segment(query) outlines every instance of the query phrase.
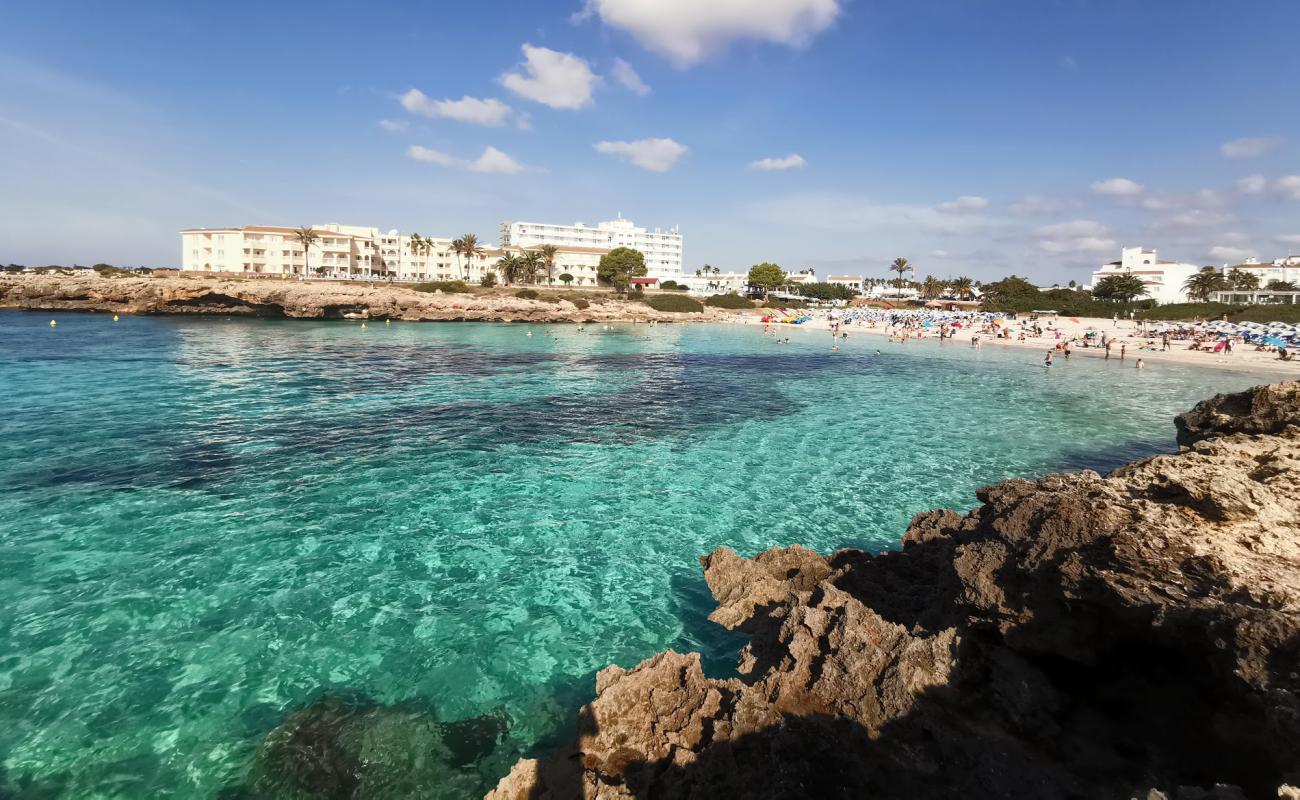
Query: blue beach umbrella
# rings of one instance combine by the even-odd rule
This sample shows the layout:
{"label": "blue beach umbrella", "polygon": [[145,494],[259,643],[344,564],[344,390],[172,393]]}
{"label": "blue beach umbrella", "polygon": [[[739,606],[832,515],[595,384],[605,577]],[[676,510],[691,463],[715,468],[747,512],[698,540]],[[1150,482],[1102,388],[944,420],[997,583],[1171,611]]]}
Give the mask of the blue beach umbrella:
{"label": "blue beach umbrella", "polygon": [[1263,343],[1267,345],[1279,347],[1284,347],[1288,346],[1285,341],[1275,336],[1271,336],[1263,339]]}

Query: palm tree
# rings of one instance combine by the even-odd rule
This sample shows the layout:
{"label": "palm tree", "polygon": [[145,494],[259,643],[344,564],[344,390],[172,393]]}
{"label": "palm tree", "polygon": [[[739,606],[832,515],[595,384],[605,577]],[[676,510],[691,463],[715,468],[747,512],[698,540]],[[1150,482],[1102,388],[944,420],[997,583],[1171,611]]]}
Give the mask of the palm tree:
{"label": "palm tree", "polygon": [[1245,291],[1258,289],[1260,285],[1260,280],[1258,276],[1240,269],[1234,268],[1227,273],[1226,277],[1231,289]]}
{"label": "palm tree", "polygon": [[1148,289],[1141,279],[1134,275],[1108,275],[1097,281],[1093,288],[1092,293],[1095,298],[1125,302],[1130,301],[1137,297],[1148,293]]}
{"label": "palm tree", "polygon": [[950,282],[949,287],[959,299],[964,299],[970,297],[973,293],[973,282],[971,278],[963,276],[959,276]]}
{"label": "palm tree", "polygon": [[931,275],[927,275],[922,285],[922,295],[927,298],[933,299],[942,295],[946,287],[944,282]]}
{"label": "palm tree", "polygon": [[1298,291],[1297,286],[1293,281],[1275,280],[1270,280],[1265,289],[1272,291]]}
{"label": "palm tree", "polygon": [[721,269],[713,266],[712,270],[712,274],[716,275],[720,275],[721,273]]}
{"label": "palm tree", "polygon": [[1228,288],[1227,279],[1212,266],[1207,266],[1188,278],[1184,283],[1182,287],[1187,293],[1190,299],[1208,302],[1214,292]]}
{"label": "palm tree", "polygon": [[702,275],[703,270],[701,269],[696,269],[695,274],[696,277],[701,277]]}
{"label": "palm tree", "polygon": [[898,297],[901,298],[901,289],[904,283],[903,275],[907,270],[911,268],[907,258],[899,257],[894,260],[890,266],[890,270],[898,273],[899,277],[896,281],[896,285],[898,289]]}
{"label": "palm tree", "polygon": [[543,257],[541,253],[536,250],[527,250],[520,258],[520,267],[523,275],[530,284],[535,283],[538,274],[541,270],[543,266]]}
{"label": "palm tree", "polygon": [[553,283],[554,276],[555,262],[559,252],[558,246],[551,244],[547,244],[542,246],[540,251],[541,257],[544,263],[548,281],[548,285]]}
{"label": "palm tree", "polygon": [[520,259],[512,253],[506,251],[504,255],[495,263],[495,269],[501,274],[504,285],[509,285],[514,281],[520,270]]}
{"label": "palm tree", "polygon": [[293,233],[291,238],[301,244],[303,248],[304,262],[303,271],[300,277],[300,281],[308,274],[309,248],[320,239],[319,234],[309,227],[303,226]]}
{"label": "palm tree", "polygon": [[469,233],[461,236],[462,247],[462,251],[465,256],[467,261],[465,269],[465,278],[468,279],[469,275],[469,271],[475,258],[482,258],[485,249],[479,244],[476,234]]}

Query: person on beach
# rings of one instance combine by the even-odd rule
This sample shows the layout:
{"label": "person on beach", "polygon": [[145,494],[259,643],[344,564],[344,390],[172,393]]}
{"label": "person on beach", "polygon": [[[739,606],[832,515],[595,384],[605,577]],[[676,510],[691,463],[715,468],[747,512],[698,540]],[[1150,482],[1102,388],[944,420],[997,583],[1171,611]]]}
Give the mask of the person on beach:
{"label": "person on beach", "polygon": [[1170,338],[1167,331],[1162,334],[1162,351],[1169,351]]}
{"label": "person on beach", "polygon": [[1067,340],[1064,344],[1062,348],[1063,355],[1066,360],[1068,360],[1070,356],[1071,352],[1070,344]]}
{"label": "person on beach", "polygon": [[1104,344],[1105,354],[1104,359],[1109,360],[1111,353],[1111,349],[1113,344],[1113,340],[1109,340]]}
{"label": "person on beach", "polygon": [[1048,350],[1045,357],[1044,362],[1044,367],[1049,367],[1053,366],[1054,350]]}
{"label": "person on beach", "polygon": [[1124,360],[1126,352],[1126,343],[1121,343],[1120,356],[1120,360]]}

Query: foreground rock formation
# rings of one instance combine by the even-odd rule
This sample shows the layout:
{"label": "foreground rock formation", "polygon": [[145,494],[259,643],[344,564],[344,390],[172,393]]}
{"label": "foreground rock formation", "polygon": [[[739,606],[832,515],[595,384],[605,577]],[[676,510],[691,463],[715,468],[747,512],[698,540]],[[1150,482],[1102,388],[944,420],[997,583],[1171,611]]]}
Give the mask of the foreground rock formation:
{"label": "foreground rock formation", "polygon": [[722,547],[701,561],[718,608],[710,619],[751,636],[734,679],[706,678],[698,654],[661,653],[629,670],[611,666],[597,674],[596,699],[581,711],[576,745],[566,753],[520,761],[489,796],[494,800],[534,798],[824,797],[1175,798],[1300,797],[1290,785],[1300,784],[1300,383],[1286,383],[1207,401],[1179,419],[1183,451],[1140,461],[1103,476],[1090,472],[1008,481],[980,491],[981,506],[966,515],[943,510],[920,513],[904,535],[902,550],[876,555],[845,549],[826,558],[801,547],[768,550],[749,561]]}
{"label": "foreground rock formation", "polygon": [[547,298],[535,300],[514,297],[511,290],[472,294],[420,292],[406,285],[359,281],[354,283],[281,280],[245,280],[198,277],[115,277],[26,273],[0,275],[0,309],[55,311],[92,311],[122,314],[212,314],[282,318],[327,319],[355,318],[418,321],[559,322],[695,321],[731,318],[727,313],[707,306],[702,314],[659,313],[643,303],[617,299],[612,295],[598,297],[585,308],[566,298],[566,289],[542,290]]}

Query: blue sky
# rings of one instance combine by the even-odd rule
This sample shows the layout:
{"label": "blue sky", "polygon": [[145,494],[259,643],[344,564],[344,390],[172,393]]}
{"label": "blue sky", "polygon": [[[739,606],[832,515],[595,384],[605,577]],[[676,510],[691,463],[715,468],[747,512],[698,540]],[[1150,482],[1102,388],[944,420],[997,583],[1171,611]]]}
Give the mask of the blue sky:
{"label": "blue sky", "polygon": [[496,241],[499,221],[597,222],[619,213],[649,227],[681,225],[688,271],[706,262],[731,270],[769,259],[791,269],[881,275],[892,258],[906,255],[925,273],[992,279],[1013,271],[1046,283],[1085,278],[1089,266],[1118,257],[1120,245],[1158,246],[1163,257],[1211,264],[1300,252],[1300,59],[1295,57],[1300,3],[1145,0],[941,0],[895,3],[861,0],[585,0],[528,2],[123,3],[8,0],[0,11],[0,262],[174,265],[180,227],[341,222]]}

